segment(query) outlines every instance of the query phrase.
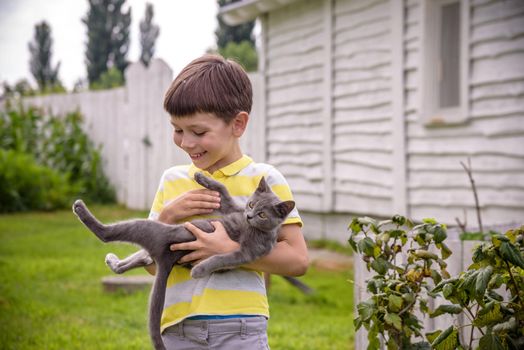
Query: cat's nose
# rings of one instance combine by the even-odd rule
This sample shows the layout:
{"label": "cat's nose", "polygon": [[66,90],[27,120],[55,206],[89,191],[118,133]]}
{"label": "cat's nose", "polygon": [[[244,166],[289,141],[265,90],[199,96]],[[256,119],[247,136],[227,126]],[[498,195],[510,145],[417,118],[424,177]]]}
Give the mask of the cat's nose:
{"label": "cat's nose", "polygon": [[253,216],[248,214],[246,214],[247,221],[248,220],[249,220],[253,218]]}

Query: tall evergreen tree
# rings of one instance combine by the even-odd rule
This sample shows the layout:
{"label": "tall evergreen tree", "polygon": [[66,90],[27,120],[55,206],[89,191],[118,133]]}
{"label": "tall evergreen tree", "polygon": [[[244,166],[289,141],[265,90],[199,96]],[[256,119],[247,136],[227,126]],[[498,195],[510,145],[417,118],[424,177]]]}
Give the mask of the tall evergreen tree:
{"label": "tall evergreen tree", "polygon": [[147,68],[154,54],[155,48],[155,43],[160,31],[159,26],[152,23],[153,18],[154,14],[153,5],[147,2],[146,7],[145,19],[140,22],[140,37],[141,51],[140,60]]}
{"label": "tall evergreen tree", "polygon": [[52,53],[52,45],[53,41],[51,35],[51,29],[47,22],[43,21],[40,23],[35,25],[34,38],[28,45],[30,53],[30,70],[37,83],[40,90],[45,91],[50,89],[56,85],[59,84],[58,77],[60,62],[53,68],[51,63]]}
{"label": "tall evergreen tree", "polygon": [[[225,48],[229,42],[233,42],[238,44],[246,40],[250,42],[253,47],[255,46],[255,41],[252,32],[253,28],[255,24],[255,21],[248,22],[235,26],[230,26],[225,23],[220,16],[217,15],[218,25],[219,25],[215,33],[217,40],[217,45],[219,50]],[[220,7],[224,6],[230,3],[238,1],[239,0],[217,0]]]}
{"label": "tall evergreen tree", "polygon": [[110,68],[114,67],[120,71],[123,75],[125,69],[129,63],[127,60],[127,55],[129,48],[129,29],[131,21],[131,7],[124,13],[122,8],[126,0],[88,0],[89,4],[89,9],[87,15],[82,20],[87,27],[88,39],[86,49],[86,61],[89,83],[92,84],[99,80],[100,76]]}
{"label": "tall evergreen tree", "polygon": [[[255,22],[253,21],[235,26],[230,26],[225,23],[220,16],[217,15],[218,27],[215,33],[217,41],[218,52],[223,56],[227,58],[233,58],[243,65],[244,68],[248,71],[255,71],[258,66],[258,56],[256,50],[254,37],[252,33]],[[221,7],[239,0],[218,0],[219,7]]]}

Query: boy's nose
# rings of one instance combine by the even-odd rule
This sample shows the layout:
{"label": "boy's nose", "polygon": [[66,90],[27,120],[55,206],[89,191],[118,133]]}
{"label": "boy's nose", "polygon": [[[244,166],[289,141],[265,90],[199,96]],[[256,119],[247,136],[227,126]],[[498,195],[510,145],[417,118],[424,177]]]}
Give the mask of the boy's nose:
{"label": "boy's nose", "polygon": [[181,147],[184,148],[192,148],[195,144],[195,142],[188,137],[183,137],[181,141]]}

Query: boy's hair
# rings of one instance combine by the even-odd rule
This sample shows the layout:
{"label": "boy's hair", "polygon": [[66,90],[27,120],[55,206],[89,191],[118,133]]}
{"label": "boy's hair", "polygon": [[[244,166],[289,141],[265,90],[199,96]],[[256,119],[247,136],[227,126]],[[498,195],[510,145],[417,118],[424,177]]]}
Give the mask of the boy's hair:
{"label": "boy's hair", "polygon": [[171,84],[164,97],[164,109],[173,117],[184,117],[199,113],[211,113],[228,123],[241,111],[250,113],[252,105],[252,88],[251,83],[245,71],[238,63],[220,56],[207,54],[192,61],[182,70]]}

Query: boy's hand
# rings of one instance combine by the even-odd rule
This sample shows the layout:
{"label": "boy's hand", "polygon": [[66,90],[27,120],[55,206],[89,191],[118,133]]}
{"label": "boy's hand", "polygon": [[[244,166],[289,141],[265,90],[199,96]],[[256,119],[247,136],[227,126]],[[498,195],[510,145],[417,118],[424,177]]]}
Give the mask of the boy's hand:
{"label": "boy's hand", "polygon": [[189,191],[181,195],[163,209],[159,216],[159,221],[170,224],[173,224],[183,219],[196,215],[200,215],[212,213],[212,212],[220,207],[220,196],[218,192],[205,189],[198,189]]}
{"label": "boy's hand", "polygon": [[171,251],[180,250],[194,250],[190,253],[181,258],[178,262],[179,264],[191,263],[194,265],[203,260],[211,256],[230,252],[239,249],[239,244],[230,238],[221,222],[215,221],[210,223],[215,227],[215,231],[211,233],[204,232],[189,222],[184,223],[185,228],[189,231],[196,237],[195,241],[170,245]]}

